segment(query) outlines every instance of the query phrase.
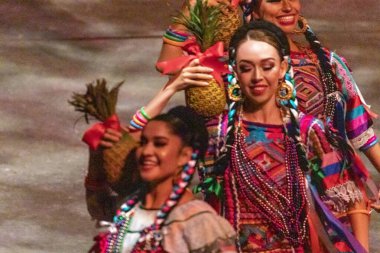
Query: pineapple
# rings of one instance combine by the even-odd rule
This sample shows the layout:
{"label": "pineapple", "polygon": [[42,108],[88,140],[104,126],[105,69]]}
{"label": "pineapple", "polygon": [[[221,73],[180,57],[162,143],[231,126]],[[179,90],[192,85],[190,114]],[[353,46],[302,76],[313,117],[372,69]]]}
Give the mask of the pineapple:
{"label": "pineapple", "polygon": [[[202,51],[203,52],[217,42],[216,37],[219,30],[220,20],[222,13],[219,7],[221,5],[213,6],[209,6],[205,0],[196,0],[195,5],[191,7],[188,1],[187,4],[189,11],[189,15],[187,16],[182,13],[173,18],[173,22],[185,26],[189,32],[194,35]],[[207,87],[192,87],[185,90],[185,96],[187,105],[193,109],[202,116],[209,117],[219,114],[223,111],[226,105],[226,96],[223,84],[219,84],[215,79],[212,79]]]}
{"label": "pineapple", "polygon": [[235,7],[233,7],[224,3],[223,3],[221,4],[220,5],[220,9],[221,13],[219,16],[219,25],[215,35],[215,41],[222,41],[224,46],[225,50],[227,50],[229,46],[230,40],[232,36],[235,32],[242,24],[242,18],[240,17],[239,8]]}
{"label": "pineapple", "polygon": [[[96,81],[87,85],[87,90],[86,94],[73,93],[72,100],[67,101],[74,106],[76,111],[83,112],[86,122],[89,123],[89,116],[95,117],[98,121],[105,122],[110,117],[116,113],[116,108],[118,92],[123,82],[117,84],[109,91],[107,87],[106,79],[97,79]],[[133,148],[137,145],[133,138],[128,133],[124,132],[121,140],[110,148],[104,149],[102,158],[103,166],[105,170],[107,178],[107,182],[111,184],[116,183],[119,179],[122,173],[127,156]]]}

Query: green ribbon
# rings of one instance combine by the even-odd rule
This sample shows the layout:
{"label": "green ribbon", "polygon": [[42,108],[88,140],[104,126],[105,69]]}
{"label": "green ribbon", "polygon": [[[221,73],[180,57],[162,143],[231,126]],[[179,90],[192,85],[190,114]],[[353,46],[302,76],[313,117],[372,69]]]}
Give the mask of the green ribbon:
{"label": "green ribbon", "polygon": [[219,198],[221,197],[222,193],[222,187],[221,185],[215,177],[208,177],[201,183],[195,187],[193,191],[194,193],[198,193],[202,191],[203,190],[207,193],[213,193]]}
{"label": "green ribbon", "polygon": [[320,168],[319,164],[315,162],[311,162],[310,161],[309,166],[315,173],[320,179],[324,179],[325,175],[324,177],[323,171]]}

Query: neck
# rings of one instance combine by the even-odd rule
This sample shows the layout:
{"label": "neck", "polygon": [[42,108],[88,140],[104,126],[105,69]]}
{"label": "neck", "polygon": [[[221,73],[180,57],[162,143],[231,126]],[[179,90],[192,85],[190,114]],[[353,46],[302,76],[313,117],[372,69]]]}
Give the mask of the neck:
{"label": "neck", "polygon": [[248,103],[243,104],[244,119],[253,122],[265,124],[271,124],[275,125],[284,123],[283,122],[283,121],[280,108],[277,106],[275,102],[274,103],[268,104],[268,103],[262,106],[253,105],[249,105]]}
{"label": "neck", "polygon": [[143,206],[148,209],[157,209],[161,207],[165,202],[170,195],[173,186],[172,182],[172,178],[165,181],[155,184],[151,183],[147,185],[147,190],[143,199]]}
{"label": "neck", "polygon": [[302,50],[298,47],[298,46],[296,42],[289,37],[288,36],[288,41],[290,46],[290,50],[294,52],[298,52]]}

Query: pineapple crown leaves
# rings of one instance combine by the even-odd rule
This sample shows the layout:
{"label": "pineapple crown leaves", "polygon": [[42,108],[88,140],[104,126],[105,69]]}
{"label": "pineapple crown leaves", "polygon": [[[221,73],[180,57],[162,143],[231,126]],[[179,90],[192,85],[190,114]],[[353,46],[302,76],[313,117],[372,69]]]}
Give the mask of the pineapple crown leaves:
{"label": "pineapple crown leaves", "polygon": [[103,122],[111,116],[115,114],[118,95],[119,89],[124,82],[122,81],[118,83],[110,90],[108,89],[106,80],[102,78],[95,81],[86,85],[87,86],[87,90],[85,94],[76,93],[74,92],[71,98],[68,102],[69,104],[74,106],[75,110],[84,113],[84,117],[87,123],[89,123],[89,115]]}
{"label": "pineapple crown leaves", "polygon": [[185,26],[195,37],[203,52],[204,51],[215,43],[215,36],[219,26],[219,18],[221,14],[220,5],[209,6],[207,0],[196,0],[195,6],[191,7],[189,1],[187,0],[186,3],[189,14],[188,16],[181,12],[176,16],[172,18],[173,22]]}

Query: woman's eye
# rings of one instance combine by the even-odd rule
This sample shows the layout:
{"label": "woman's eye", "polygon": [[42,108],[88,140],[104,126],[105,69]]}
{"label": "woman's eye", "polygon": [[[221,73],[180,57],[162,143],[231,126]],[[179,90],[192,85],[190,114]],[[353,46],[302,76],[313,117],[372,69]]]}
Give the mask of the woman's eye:
{"label": "woman's eye", "polygon": [[272,69],[274,67],[271,65],[264,65],[263,68],[263,70],[267,71]]}
{"label": "woman's eye", "polygon": [[240,72],[244,72],[243,73],[251,70],[251,67],[245,66],[240,66],[239,68]]}
{"label": "woman's eye", "polygon": [[167,142],[162,141],[158,141],[153,144],[157,147],[162,147],[166,146]]}
{"label": "woman's eye", "polygon": [[266,2],[268,3],[281,2],[281,0],[267,0]]}

